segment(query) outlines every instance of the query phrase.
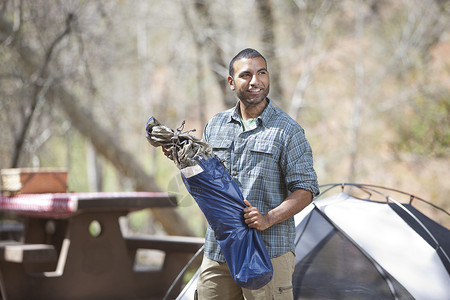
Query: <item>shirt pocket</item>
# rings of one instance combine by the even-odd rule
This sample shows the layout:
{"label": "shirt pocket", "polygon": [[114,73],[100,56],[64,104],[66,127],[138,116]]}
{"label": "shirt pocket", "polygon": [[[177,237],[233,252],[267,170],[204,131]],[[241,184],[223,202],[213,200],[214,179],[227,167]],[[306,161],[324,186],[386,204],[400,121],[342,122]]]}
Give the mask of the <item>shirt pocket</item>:
{"label": "shirt pocket", "polygon": [[224,139],[211,139],[209,142],[213,150],[213,152],[224,164],[227,169],[229,169],[229,164],[231,160],[231,149],[233,141],[232,140]]}
{"label": "shirt pocket", "polygon": [[277,166],[277,158],[278,154],[277,147],[272,143],[268,141],[264,140],[256,140],[254,144],[250,148],[250,152],[251,168],[249,171],[250,174],[261,176],[267,176],[271,172],[276,172],[278,167]]}

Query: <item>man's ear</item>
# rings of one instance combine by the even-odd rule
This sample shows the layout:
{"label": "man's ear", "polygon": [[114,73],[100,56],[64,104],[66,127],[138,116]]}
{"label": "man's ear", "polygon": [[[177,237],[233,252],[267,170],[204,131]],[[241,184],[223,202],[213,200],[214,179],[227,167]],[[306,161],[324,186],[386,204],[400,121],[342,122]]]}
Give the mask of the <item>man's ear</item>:
{"label": "man's ear", "polygon": [[235,89],[234,81],[232,77],[230,76],[228,76],[227,81],[228,79],[229,86],[232,91],[236,90]]}

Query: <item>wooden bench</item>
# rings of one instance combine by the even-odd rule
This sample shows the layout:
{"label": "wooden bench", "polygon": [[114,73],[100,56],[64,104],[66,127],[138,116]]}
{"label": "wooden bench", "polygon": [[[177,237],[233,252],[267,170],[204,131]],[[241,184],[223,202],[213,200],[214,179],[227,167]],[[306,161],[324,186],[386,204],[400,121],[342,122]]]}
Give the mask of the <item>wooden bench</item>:
{"label": "wooden bench", "polygon": [[191,237],[183,236],[138,236],[134,237],[130,236],[125,237],[127,247],[131,250],[144,249],[149,249],[160,250],[166,252],[172,252],[195,253],[204,243],[204,238]]}
{"label": "wooden bench", "polygon": [[0,244],[0,260],[16,263],[38,263],[55,262],[57,258],[57,254],[53,245],[43,244],[25,244],[15,241],[2,241]]}
{"label": "wooden bench", "polygon": [[6,222],[0,221],[0,240],[5,240],[3,241],[10,240],[20,240],[23,235],[24,229],[24,225],[21,223]]}
{"label": "wooden bench", "polygon": [[[169,286],[192,257],[204,244],[204,238],[181,236],[144,236],[134,237],[126,236],[125,241],[130,255],[130,259],[135,262],[136,258],[136,254],[138,250],[158,250],[164,252],[164,256],[161,268],[154,270],[142,268],[135,268],[135,272],[140,273],[146,278],[151,281],[153,286],[152,291],[156,298],[161,299],[167,291]],[[181,289],[182,279],[175,283],[173,291],[168,297],[173,300]],[[199,267],[203,256],[199,255],[194,261],[191,267]]]}

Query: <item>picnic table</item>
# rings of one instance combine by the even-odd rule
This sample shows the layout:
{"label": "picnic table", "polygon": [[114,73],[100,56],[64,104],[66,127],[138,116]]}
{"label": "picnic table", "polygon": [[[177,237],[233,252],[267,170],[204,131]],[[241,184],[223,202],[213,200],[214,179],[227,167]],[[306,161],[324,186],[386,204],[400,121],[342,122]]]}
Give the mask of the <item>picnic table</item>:
{"label": "picnic table", "polygon": [[[176,198],[164,193],[132,192],[130,193],[70,193],[48,194],[26,194],[8,197],[0,195],[0,211],[10,212],[15,214],[24,221],[23,241],[0,241],[0,283],[2,300],[29,299],[162,299],[172,282],[190,258],[203,244],[203,238],[164,236],[123,236],[118,219],[132,211],[150,208],[176,208]],[[135,268],[135,257],[138,249],[156,249],[165,253],[164,262],[161,268],[150,270],[139,270]],[[97,233],[93,234],[90,230],[93,223],[100,227]]]}

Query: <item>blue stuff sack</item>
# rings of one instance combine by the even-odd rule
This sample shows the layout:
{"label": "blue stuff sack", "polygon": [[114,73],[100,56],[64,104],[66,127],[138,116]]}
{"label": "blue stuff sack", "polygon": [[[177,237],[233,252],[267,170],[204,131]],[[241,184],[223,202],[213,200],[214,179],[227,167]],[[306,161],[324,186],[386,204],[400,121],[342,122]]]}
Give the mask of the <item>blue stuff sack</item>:
{"label": "blue stuff sack", "polygon": [[257,230],[248,227],[244,220],[243,209],[246,207],[242,193],[216,155],[206,160],[201,156],[196,158],[199,164],[195,166],[181,169],[182,178],[187,189],[199,206],[215,234],[216,239],[219,244],[234,281],[241,287],[249,289],[258,289],[264,286],[272,279],[273,269],[267,250]]}

